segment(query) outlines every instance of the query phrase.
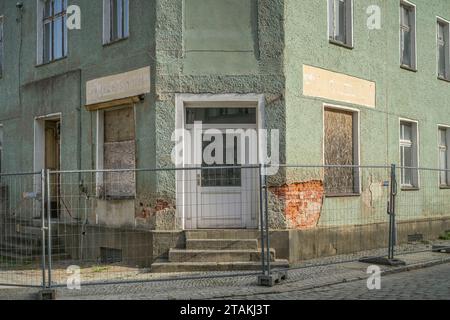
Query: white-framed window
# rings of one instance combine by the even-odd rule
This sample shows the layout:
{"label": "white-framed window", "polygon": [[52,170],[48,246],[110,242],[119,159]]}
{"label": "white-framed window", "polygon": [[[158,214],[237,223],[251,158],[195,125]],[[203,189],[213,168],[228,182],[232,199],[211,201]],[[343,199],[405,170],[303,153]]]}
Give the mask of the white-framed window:
{"label": "white-framed window", "polygon": [[104,110],[97,111],[97,170],[131,170],[123,172],[106,172],[97,174],[97,196],[103,199],[126,199],[135,197],[136,191],[135,175],[136,161],[135,119],[134,106],[127,105]]}
{"label": "white-framed window", "polygon": [[418,127],[418,123],[414,121],[406,120],[400,120],[400,146],[401,182],[401,186],[405,188],[419,188],[418,171]]}
{"label": "white-framed window", "polygon": [[[329,167],[325,167],[324,178],[325,191],[328,196],[334,196],[354,194],[360,194],[360,188],[359,151],[359,111],[354,109],[325,105],[324,108],[324,164]],[[343,166],[341,167],[333,167],[335,166]]]}
{"label": "white-framed window", "polygon": [[103,0],[103,44],[107,44],[113,42],[129,37],[129,0]]}
{"label": "white-framed window", "polygon": [[450,56],[449,39],[450,41],[449,34],[449,26],[450,26],[449,22],[443,19],[438,18],[437,23],[437,61],[438,77],[445,80],[450,80]]}
{"label": "white-framed window", "polygon": [[38,64],[43,64],[63,58],[67,56],[68,48],[68,34],[66,26],[67,18],[67,0],[37,0],[37,34],[38,32],[37,38],[38,44],[37,49],[38,58],[37,60]]}
{"label": "white-framed window", "polygon": [[416,6],[408,1],[401,1],[400,6],[400,62],[402,67],[409,69],[415,70],[417,69],[416,52]]}
{"label": "white-framed window", "polygon": [[438,138],[439,166],[440,171],[441,169],[439,176],[439,180],[440,186],[445,187],[449,187],[450,185],[450,155],[450,150],[449,146],[450,138],[450,127],[446,127],[440,126],[438,130]]}
{"label": "white-framed window", "polygon": [[4,34],[3,30],[4,28],[3,21],[4,19],[2,15],[0,15],[0,78],[2,78],[3,72],[3,68],[4,68],[3,64],[4,62],[3,58],[4,52]]}
{"label": "white-framed window", "polygon": [[328,34],[330,42],[341,44],[349,47],[353,47],[353,0],[328,0],[328,21],[329,29]]}

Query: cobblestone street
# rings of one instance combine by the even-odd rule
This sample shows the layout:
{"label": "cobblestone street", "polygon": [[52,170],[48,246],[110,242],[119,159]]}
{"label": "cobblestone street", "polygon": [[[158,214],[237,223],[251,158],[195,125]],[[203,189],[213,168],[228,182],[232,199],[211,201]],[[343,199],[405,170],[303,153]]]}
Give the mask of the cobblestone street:
{"label": "cobblestone street", "polygon": [[[294,291],[276,294],[250,295],[244,298],[254,300],[339,300],[347,299],[380,300],[450,300],[450,264],[445,264],[424,269],[383,276],[381,290],[373,290],[369,291],[366,284],[366,280],[363,280],[347,283],[338,284],[310,290],[306,290]],[[245,297],[239,297],[240,300]]]}

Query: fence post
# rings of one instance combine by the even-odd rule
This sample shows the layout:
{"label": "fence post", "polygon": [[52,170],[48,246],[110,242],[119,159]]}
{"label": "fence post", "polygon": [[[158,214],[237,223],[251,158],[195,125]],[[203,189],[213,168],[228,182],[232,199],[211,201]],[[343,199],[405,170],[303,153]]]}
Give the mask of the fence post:
{"label": "fence post", "polygon": [[265,204],[264,209],[265,207],[265,218],[266,238],[266,247],[267,253],[266,257],[267,261],[267,269],[266,271],[268,276],[272,275],[271,274],[271,270],[270,261],[271,260],[270,253],[270,242],[269,227],[268,206],[268,192],[267,175],[265,171],[264,172],[264,186]]}
{"label": "fence post", "polygon": [[46,246],[46,229],[47,229],[45,225],[45,208],[46,196],[45,198],[46,192],[45,193],[46,183],[46,176],[44,168],[41,172],[41,228],[41,251],[42,249],[41,256],[42,278],[42,287],[45,288],[46,286],[46,256],[45,252]]}
{"label": "fence post", "polygon": [[46,172],[47,180],[46,178],[47,188],[47,210],[48,230],[47,228],[48,236],[48,288],[52,288],[52,243],[51,222],[51,191],[50,176],[50,172],[47,168]]}
{"label": "fence post", "polygon": [[262,270],[262,274],[265,275],[266,274],[265,261],[265,247],[264,220],[264,204],[263,199],[264,195],[263,191],[264,185],[263,187],[262,170],[261,163],[259,166],[259,182],[260,200],[260,204],[259,208],[260,214],[260,221],[261,243],[261,256]]}
{"label": "fence post", "polygon": [[389,212],[388,211],[389,217],[389,240],[388,259],[393,261],[394,257],[394,253],[396,242],[396,228],[395,224],[396,222],[395,218],[396,210],[396,205],[395,201],[396,201],[397,190],[396,169],[397,169],[395,164],[392,164],[391,167],[390,189]]}

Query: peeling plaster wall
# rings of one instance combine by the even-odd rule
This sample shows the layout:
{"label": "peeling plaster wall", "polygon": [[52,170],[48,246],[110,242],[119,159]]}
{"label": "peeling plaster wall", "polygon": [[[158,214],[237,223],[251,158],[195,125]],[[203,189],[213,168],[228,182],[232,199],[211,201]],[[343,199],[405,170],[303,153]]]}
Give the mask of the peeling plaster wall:
{"label": "peeling plaster wall", "polygon": [[[360,111],[360,165],[387,165],[400,162],[399,147],[399,117],[419,120],[420,166],[434,168],[438,167],[437,136],[437,124],[450,124],[450,96],[449,83],[437,79],[436,62],[436,17],[440,16],[450,20],[450,2],[446,0],[429,1],[425,0],[412,0],[417,7],[417,38],[418,72],[412,72],[400,68],[399,45],[399,2],[388,0],[354,0],[354,48],[350,49],[329,43],[327,36],[327,1],[305,0],[285,0],[285,23],[286,47],[284,53],[286,84],[286,163],[293,164],[318,165],[323,164],[323,104],[331,104],[353,108]],[[387,191],[382,182],[389,180],[389,173],[378,169],[363,169],[361,173],[362,196],[325,199],[319,226],[359,224],[379,220],[386,221]],[[315,97],[305,95],[303,69],[306,65],[369,81],[376,86],[375,107],[335,100],[339,95],[329,93],[325,99],[319,94]],[[399,219],[428,218],[449,215],[448,203],[437,204],[449,196],[447,190],[438,190],[436,177],[426,171],[421,178],[421,191],[399,193]],[[319,169],[304,169],[302,174],[299,169],[287,169],[286,174],[290,183],[305,181],[304,176],[316,176],[307,178],[320,179]],[[368,30],[366,8],[375,4],[381,8],[381,30]],[[335,84],[334,89],[339,89],[341,84]]]}
{"label": "peeling plaster wall", "polygon": [[[281,133],[281,141],[280,152],[284,155],[285,107],[284,96],[283,57],[284,39],[283,17],[284,13],[284,0],[261,0],[255,1],[257,12],[257,34],[253,36],[256,52],[252,54],[256,67],[236,69],[236,64],[240,58],[232,53],[224,51],[215,52],[214,69],[208,71],[205,67],[193,70],[192,66],[200,64],[208,65],[201,56],[187,55],[184,49],[183,26],[183,1],[177,0],[157,0],[156,14],[158,22],[156,28],[156,62],[157,100],[155,105],[156,119],[156,148],[158,152],[155,162],[161,167],[173,167],[171,160],[171,152],[174,145],[170,140],[172,133],[175,128],[175,97],[176,93],[204,94],[250,93],[255,94],[264,94],[266,98],[266,110],[267,128],[279,129]],[[152,197],[175,200],[175,172],[161,172],[155,175],[158,187],[158,195]],[[168,213],[161,211],[156,214],[162,216],[167,214],[167,220],[161,216],[161,220],[173,221],[172,211]],[[196,9],[198,14],[209,15],[199,5]],[[150,203],[154,206],[154,198]],[[230,4],[234,1],[224,1]],[[166,225],[171,223],[162,223]]]}

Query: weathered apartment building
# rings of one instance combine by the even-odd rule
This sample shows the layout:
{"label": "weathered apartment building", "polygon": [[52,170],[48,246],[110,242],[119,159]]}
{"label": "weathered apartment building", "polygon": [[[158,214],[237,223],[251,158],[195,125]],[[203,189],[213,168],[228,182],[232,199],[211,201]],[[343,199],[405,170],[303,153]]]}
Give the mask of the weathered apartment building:
{"label": "weathered apartment building", "polygon": [[[147,168],[172,168],[171,154],[175,144],[171,138],[175,129],[192,129],[194,121],[203,121],[206,127],[221,130],[231,128],[280,129],[280,162],[290,165],[387,165],[394,163],[406,167],[448,168],[450,133],[450,62],[449,35],[450,3],[446,0],[394,0],[94,0],[25,0],[21,9],[11,0],[0,0],[0,87],[1,167],[2,173],[50,170],[91,170]],[[243,229],[257,237],[259,194],[255,172],[213,171],[216,183],[186,173],[168,172],[120,174],[121,188],[108,191],[105,186],[115,178],[104,174],[95,174],[96,200],[90,212],[90,228],[124,228],[148,232],[142,239],[151,262],[167,255],[170,248],[183,247],[186,230],[211,229]],[[363,232],[372,238],[379,229],[351,229],[345,227],[362,224],[374,210],[370,205],[381,192],[384,180],[353,173],[327,191],[327,173],[307,177],[297,168],[283,168],[269,191],[272,243],[278,257],[294,262],[306,257],[336,252],[327,245],[331,236],[320,231],[322,226],[341,225],[343,233]],[[434,188],[440,199],[450,196],[450,176],[444,172],[433,182],[421,181],[417,170],[404,169],[399,177],[403,192],[421,203],[425,187]],[[448,213],[443,205],[438,212],[413,211],[415,231],[435,235],[449,227]],[[69,4],[81,8],[81,30],[68,30],[64,27]],[[322,248],[305,253],[301,245],[310,241]],[[203,200],[218,203],[224,200],[233,207],[204,206]],[[68,217],[62,210],[54,215],[55,223]],[[115,243],[116,249],[127,250],[121,243]],[[192,193],[202,200],[190,201]]]}

